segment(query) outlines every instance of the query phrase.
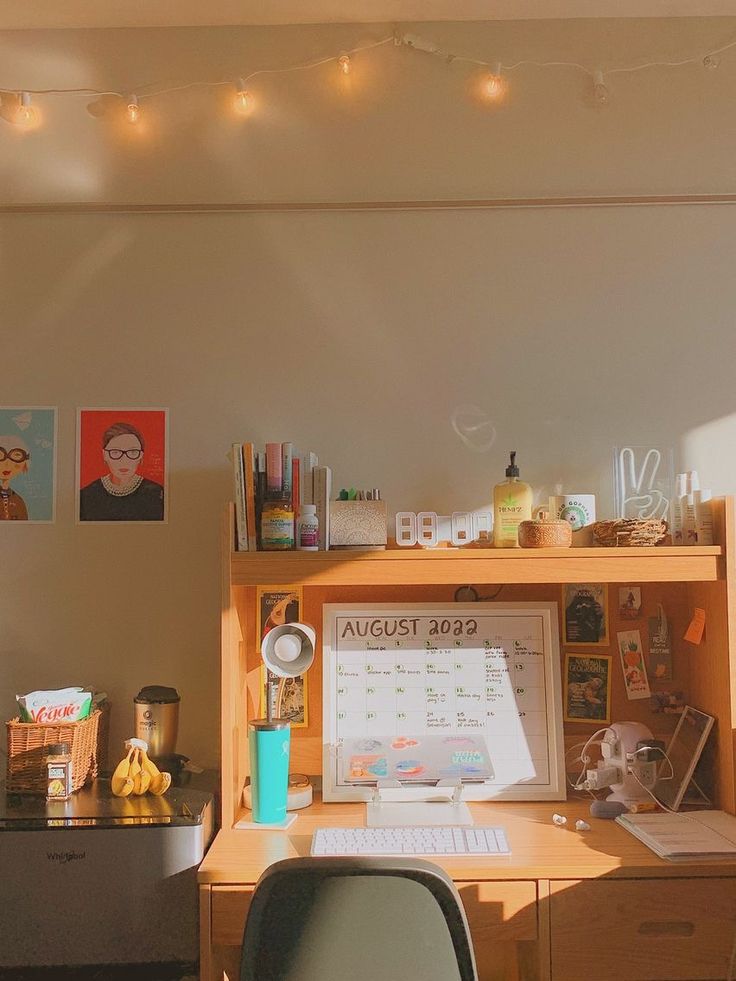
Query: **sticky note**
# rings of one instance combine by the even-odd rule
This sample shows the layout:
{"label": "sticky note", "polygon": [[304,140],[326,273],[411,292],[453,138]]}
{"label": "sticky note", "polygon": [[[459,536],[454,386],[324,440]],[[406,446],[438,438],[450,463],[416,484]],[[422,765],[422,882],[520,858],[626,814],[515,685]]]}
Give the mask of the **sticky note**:
{"label": "sticky note", "polygon": [[695,608],[694,614],[690,623],[684,635],[683,639],[695,645],[700,644],[702,640],[705,626],[706,615],[704,610],[700,608]]}

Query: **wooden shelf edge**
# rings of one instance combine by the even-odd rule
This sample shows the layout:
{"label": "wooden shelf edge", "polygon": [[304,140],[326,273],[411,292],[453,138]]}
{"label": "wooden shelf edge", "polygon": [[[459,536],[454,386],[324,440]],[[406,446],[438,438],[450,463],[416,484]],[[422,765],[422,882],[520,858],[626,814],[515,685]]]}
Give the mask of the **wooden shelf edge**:
{"label": "wooden shelf edge", "polygon": [[481,549],[391,550],[357,552],[330,551],[315,553],[285,552],[230,553],[232,585],[301,582],[306,586],[483,583],[553,583],[599,581],[615,582],[714,581],[725,577],[722,546],[667,547],[597,548],[510,550]]}

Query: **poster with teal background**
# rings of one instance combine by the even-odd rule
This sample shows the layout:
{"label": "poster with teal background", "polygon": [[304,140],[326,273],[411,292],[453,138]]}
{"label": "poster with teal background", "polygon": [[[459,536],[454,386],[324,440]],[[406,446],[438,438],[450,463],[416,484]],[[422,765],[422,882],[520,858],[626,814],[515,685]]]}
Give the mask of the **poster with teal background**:
{"label": "poster with teal background", "polygon": [[55,489],[57,410],[52,407],[0,407],[0,521],[54,522],[55,518]]}

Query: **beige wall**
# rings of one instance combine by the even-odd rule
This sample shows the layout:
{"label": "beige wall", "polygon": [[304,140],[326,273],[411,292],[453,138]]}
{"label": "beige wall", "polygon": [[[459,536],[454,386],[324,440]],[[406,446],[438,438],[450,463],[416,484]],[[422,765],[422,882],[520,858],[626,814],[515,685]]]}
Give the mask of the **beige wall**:
{"label": "beige wall", "polygon": [[[180,750],[207,764],[217,758],[219,520],[231,487],[225,452],[233,439],[291,439],[331,463],[337,485],[381,486],[392,509],[463,509],[484,505],[512,447],[540,498],[556,486],[599,494],[603,511],[611,508],[611,449],[620,442],[657,441],[675,447],[681,465],[697,465],[717,492],[734,491],[733,305],[735,211],[725,205],[604,209],[263,214],[0,215],[0,288],[4,370],[1,403],[59,405],[59,508],[55,526],[2,526],[4,570],[0,601],[0,703],[8,716],[15,691],[80,682],[106,687],[115,702],[114,745],[130,732],[130,701],[143,683],[175,684],[183,694]],[[731,109],[736,91],[736,56],[715,72],[686,69],[689,80],[656,72],[623,82],[606,114],[587,106],[579,77],[520,74],[518,96],[503,113],[489,114],[464,98],[463,71],[390,47],[366,63],[371,93],[352,102],[332,90],[332,76],[299,85],[268,83],[274,106],[245,129],[206,113],[198,100],[171,103],[171,115],[137,147],[120,143],[114,129],[59,101],[48,129],[22,139],[7,125],[0,126],[0,187],[6,202],[326,200],[734,190]],[[3,35],[3,74],[36,88],[62,76],[69,83],[219,74],[251,43],[270,64],[334,49],[336,38],[366,38],[375,28],[130,33]],[[166,527],[74,525],[74,418],[77,405],[168,405],[171,410],[171,512]],[[609,63],[683,54],[728,39],[733,23],[669,22],[423,26],[422,33],[467,51],[487,52],[497,37],[502,57],[586,58],[605,50]],[[452,426],[470,405],[497,431],[492,448],[480,452]]]}

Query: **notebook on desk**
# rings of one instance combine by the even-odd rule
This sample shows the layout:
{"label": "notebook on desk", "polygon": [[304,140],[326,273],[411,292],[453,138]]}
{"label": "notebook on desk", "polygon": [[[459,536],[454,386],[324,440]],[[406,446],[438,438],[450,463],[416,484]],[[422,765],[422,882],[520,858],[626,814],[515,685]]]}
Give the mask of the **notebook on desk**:
{"label": "notebook on desk", "polygon": [[683,813],[644,813],[638,814],[626,813],[616,817],[616,822],[634,835],[659,856],[673,862],[683,862],[712,859],[736,858],[736,817],[720,810],[702,810]]}

